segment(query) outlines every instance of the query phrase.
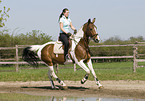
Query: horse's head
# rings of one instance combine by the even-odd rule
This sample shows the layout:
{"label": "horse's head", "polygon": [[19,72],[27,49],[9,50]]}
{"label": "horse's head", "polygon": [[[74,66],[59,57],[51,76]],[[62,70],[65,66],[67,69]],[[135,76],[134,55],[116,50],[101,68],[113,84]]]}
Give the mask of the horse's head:
{"label": "horse's head", "polygon": [[100,38],[97,32],[96,33],[97,28],[94,24],[95,20],[95,17],[91,23],[91,19],[88,20],[88,22],[84,24],[83,30],[87,37],[91,37],[97,44],[100,40]]}

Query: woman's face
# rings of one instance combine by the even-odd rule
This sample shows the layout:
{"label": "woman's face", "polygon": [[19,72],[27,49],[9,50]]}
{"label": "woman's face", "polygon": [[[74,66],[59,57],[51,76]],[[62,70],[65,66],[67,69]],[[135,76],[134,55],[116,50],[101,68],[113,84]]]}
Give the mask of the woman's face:
{"label": "woman's face", "polygon": [[63,13],[65,17],[68,17],[69,15],[69,11],[66,10],[65,13]]}

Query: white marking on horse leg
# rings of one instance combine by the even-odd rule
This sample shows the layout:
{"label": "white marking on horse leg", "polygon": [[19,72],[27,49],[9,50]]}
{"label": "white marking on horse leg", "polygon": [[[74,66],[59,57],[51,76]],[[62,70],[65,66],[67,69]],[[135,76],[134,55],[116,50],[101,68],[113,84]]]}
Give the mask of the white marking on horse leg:
{"label": "white marking on horse leg", "polygon": [[63,81],[58,78],[54,71],[53,66],[49,66],[50,71],[49,69],[50,72],[51,70],[52,75],[61,85],[66,86],[66,85]]}
{"label": "white marking on horse leg", "polygon": [[53,67],[54,66],[49,66],[49,71],[50,71],[52,75],[55,79],[58,78],[55,73]]}
{"label": "white marking on horse leg", "polygon": [[93,68],[91,58],[87,63],[87,64],[91,71],[93,75],[96,82],[96,83],[99,87],[102,86],[99,81]]}
{"label": "white marking on horse leg", "polygon": [[75,53],[76,52],[72,51],[70,53],[76,64],[77,64],[86,71],[87,74],[85,76],[81,81],[81,84],[84,84],[87,80],[90,73],[90,71],[86,65],[84,64],[83,60],[82,60],[78,62],[78,60],[75,55]]}
{"label": "white marking on horse leg", "polygon": [[85,70],[87,74],[90,74],[90,71],[86,65],[84,63],[82,59],[79,63],[78,61],[77,64]]}
{"label": "white marking on horse leg", "polygon": [[66,86],[66,85],[63,81],[58,78],[56,79],[62,86]]}
{"label": "white marking on horse leg", "polygon": [[95,78],[96,78],[96,74],[93,68],[91,58],[87,63],[88,66],[92,73],[94,77]]}
{"label": "white marking on horse leg", "polygon": [[52,76],[52,72],[49,68],[48,75],[48,77],[50,81],[52,89],[55,88],[54,81],[53,83]]}
{"label": "white marking on horse leg", "polygon": [[96,78],[95,80],[97,85],[100,87],[102,86],[102,85],[98,79]]}
{"label": "white marking on horse leg", "polygon": [[87,80],[90,73],[90,71],[84,63],[82,59],[79,63],[78,61],[77,64],[85,70],[87,74],[85,76],[81,81],[81,84],[84,84]]}

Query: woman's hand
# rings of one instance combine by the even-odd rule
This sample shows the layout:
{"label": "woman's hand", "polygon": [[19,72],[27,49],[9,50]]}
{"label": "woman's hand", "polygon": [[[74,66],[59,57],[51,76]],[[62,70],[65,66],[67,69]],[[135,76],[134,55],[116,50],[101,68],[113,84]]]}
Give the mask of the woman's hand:
{"label": "woman's hand", "polygon": [[69,36],[69,38],[72,34],[70,32],[66,34]]}
{"label": "woman's hand", "polygon": [[74,31],[74,34],[78,33],[77,32],[76,28]]}

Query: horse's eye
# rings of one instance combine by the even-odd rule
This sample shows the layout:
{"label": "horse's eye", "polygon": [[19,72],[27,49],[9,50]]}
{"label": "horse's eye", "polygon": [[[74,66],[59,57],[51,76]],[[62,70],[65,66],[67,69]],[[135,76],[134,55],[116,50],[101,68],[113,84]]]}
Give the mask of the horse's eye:
{"label": "horse's eye", "polygon": [[91,28],[90,30],[92,30]]}

